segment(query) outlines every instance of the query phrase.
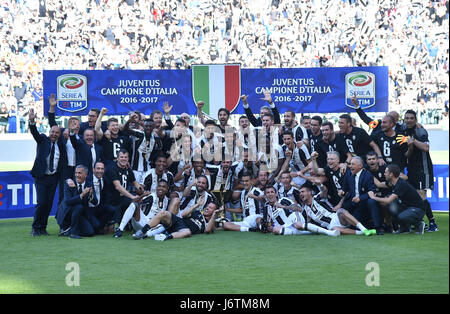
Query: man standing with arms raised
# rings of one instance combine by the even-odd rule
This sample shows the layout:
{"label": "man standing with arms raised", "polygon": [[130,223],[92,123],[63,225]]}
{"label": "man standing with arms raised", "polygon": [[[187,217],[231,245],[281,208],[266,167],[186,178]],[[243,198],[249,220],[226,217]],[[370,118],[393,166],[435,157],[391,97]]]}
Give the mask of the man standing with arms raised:
{"label": "man standing with arms raised", "polygon": [[54,198],[59,177],[62,173],[63,169],[67,166],[67,157],[66,148],[61,136],[61,132],[59,126],[52,126],[50,130],[49,136],[38,133],[35,121],[36,115],[33,108],[30,108],[29,115],[29,125],[30,131],[37,145],[36,157],[31,172],[31,174],[35,180],[35,184],[37,196],[37,203],[31,233],[33,236],[48,235],[46,229],[48,221],[48,217],[52,208]]}

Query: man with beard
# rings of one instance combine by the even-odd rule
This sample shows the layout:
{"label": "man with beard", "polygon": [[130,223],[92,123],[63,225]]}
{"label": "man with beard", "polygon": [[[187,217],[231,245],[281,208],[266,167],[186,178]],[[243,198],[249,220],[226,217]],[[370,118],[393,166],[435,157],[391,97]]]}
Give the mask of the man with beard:
{"label": "man with beard", "polygon": [[393,189],[392,194],[387,197],[377,197],[373,191],[369,191],[369,197],[373,200],[389,207],[391,213],[398,221],[400,225],[399,233],[410,233],[410,225],[414,225],[416,229],[416,234],[424,234],[425,223],[422,221],[425,214],[425,208],[424,203],[421,197],[414,187],[413,187],[404,180],[400,178],[400,169],[396,164],[391,164],[386,167],[385,174],[386,180]]}
{"label": "man with beard", "polygon": [[320,116],[313,116],[310,123],[311,135],[309,136],[310,152],[312,152],[316,151],[316,146],[318,142],[322,139],[322,135],[321,128],[323,120]]}
{"label": "man with beard", "polygon": [[200,197],[195,204],[186,209],[180,217],[169,211],[162,211],[150,220],[146,226],[132,235],[134,239],[144,239],[151,230],[161,224],[166,229],[165,233],[155,235],[155,240],[161,241],[184,238],[188,237],[192,235],[204,233],[209,234],[214,232],[215,224],[215,219],[219,211],[216,204],[214,202],[210,202],[204,206],[202,197]]}
{"label": "man with beard", "polygon": [[[358,115],[362,120],[364,122],[372,129],[372,133],[371,134],[373,135],[378,132],[381,131],[381,126],[382,120],[378,119],[374,120],[367,116],[367,115],[360,106],[355,95],[352,99],[352,103],[355,107],[355,111],[356,111]],[[391,116],[393,118],[395,125],[395,131],[398,133],[402,133],[404,129],[404,126],[398,123],[399,119],[399,115],[398,112],[394,111],[390,111],[387,115]]]}
{"label": "man with beard", "polygon": [[[329,234],[327,235],[353,234],[370,236],[376,233],[376,230],[368,229],[346,210],[341,208],[335,211],[330,208],[327,203],[323,201],[321,193],[313,197],[312,189],[306,184],[300,188],[300,194],[302,201],[302,212],[304,220],[307,224],[307,226],[312,225],[316,225],[326,229],[327,230],[336,232],[336,234]],[[360,230],[355,230],[348,227],[352,226]]]}
{"label": "man with beard", "polygon": [[[183,194],[183,197],[179,203],[179,207],[175,204],[172,212],[177,216],[181,218],[187,218],[192,211],[193,206],[201,213],[205,211],[208,204],[212,203],[217,204],[217,201],[213,195],[209,193],[209,185],[208,180],[205,175],[200,175],[194,182],[195,187],[192,185],[187,188]],[[202,226],[198,224],[198,221],[194,222],[201,231]]]}
{"label": "man with beard", "polygon": [[174,178],[174,182],[178,182],[178,181],[182,180],[181,187],[184,192],[190,185],[194,185],[194,182],[199,176],[204,175],[208,181],[208,185],[211,185],[211,179],[209,174],[205,167],[205,162],[201,159],[199,160],[195,160],[191,163],[188,164],[184,167],[176,174]]}
{"label": "man with beard", "polygon": [[352,120],[351,116],[347,114],[344,114],[339,117],[339,121],[338,123],[340,131],[339,135],[346,144],[350,153],[354,156],[360,156],[361,158],[365,158],[365,156],[371,147],[378,155],[380,165],[386,164],[385,163],[379,148],[374,141],[370,139],[366,131],[360,128],[356,127],[352,125]]}
{"label": "man with beard", "polygon": [[[115,238],[122,237],[125,227],[131,219],[132,226],[135,231],[140,230],[154,217],[160,212],[168,210],[169,202],[167,195],[169,188],[168,182],[164,179],[158,180],[156,191],[154,192],[147,191],[143,194],[144,197],[136,202],[132,202],[127,209],[124,214],[119,226],[115,231],[114,236]],[[158,230],[153,230],[153,235],[160,233],[164,230],[163,228]],[[151,193],[148,195],[144,196],[146,193]]]}
{"label": "man with beard", "polygon": [[339,152],[340,158],[340,163],[349,163],[352,157],[351,153],[349,151],[347,146],[341,137],[336,136],[333,125],[330,121],[323,123],[321,128],[322,132],[322,139],[317,142],[315,148],[319,155],[317,159],[318,164],[321,168],[325,167],[326,163],[327,156],[327,152],[331,151],[335,151]]}
{"label": "man with beard", "polygon": [[[297,174],[307,166],[309,162],[311,157],[309,152],[305,144],[301,141],[297,142],[297,144],[294,142],[293,133],[288,131],[286,131],[282,134],[284,143],[281,147],[287,159],[289,159],[289,165],[291,169],[291,173],[293,176],[293,180],[296,185],[300,186],[306,181]],[[285,152],[289,151],[289,153]]]}
{"label": "man with beard", "polygon": [[259,197],[263,195],[263,193],[258,187],[253,187],[252,182],[252,176],[248,173],[244,173],[242,177],[242,182],[243,190],[241,191],[239,196],[240,204],[239,208],[226,208],[226,211],[231,213],[238,214],[242,214],[243,218],[242,222],[224,222],[223,226],[224,230],[233,231],[242,231],[240,232],[256,231],[257,226],[260,219],[262,219],[262,204],[260,200],[248,196],[251,194]]}
{"label": "man with beard", "polygon": [[433,175],[433,164],[430,155],[430,146],[427,131],[422,127],[418,125],[417,120],[416,112],[412,110],[408,110],[405,114],[404,122],[406,127],[405,134],[410,137],[406,139],[409,148],[407,156],[408,160],[407,166],[408,176],[408,183],[412,185],[417,191],[423,200],[425,208],[425,212],[429,222],[428,232],[439,231],[438,227],[435,221],[433,213],[430,204],[426,198],[426,192],[428,189],[433,190],[434,186]]}
{"label": "man with beard", "polygon": [[395,122],[393,117],[387,114],[381,121],[381,131],[371,135],[371,137],[373,140],[381,150],[382,156],[386,164],[390,164],[393,163],[399,166],[402,172],[406,166],[407,160],[406,153],[407,155],[408,146],[401,142],[400,143],[396,140],[399,135],[403,135],[395,131]]}
{"label": "man with beard", "polygon": [[104,136],[101,126],[102,118],[107,112],[107,108],[102,108],[102,109],[95,125],[96,138],[99,144],[102,146],[105,166],[107,168],[117,159],[118,153],[122,148],[130,152],[131,147],[130,138],[127,136],[119,136],[119,123],[116,118],[112,118],[108,119],[107,124],[107,128],[109,132],[109,137]]}

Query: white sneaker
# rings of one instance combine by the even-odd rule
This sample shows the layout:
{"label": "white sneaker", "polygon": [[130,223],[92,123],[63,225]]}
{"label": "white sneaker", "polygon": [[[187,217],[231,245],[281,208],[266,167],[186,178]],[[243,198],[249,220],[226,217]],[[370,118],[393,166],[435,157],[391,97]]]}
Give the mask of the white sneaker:
{"label": "white sneaker", "polygon": [[164,234],[158,234],[154,236],[154,239],[158,241],[163,241],[168,237]]}

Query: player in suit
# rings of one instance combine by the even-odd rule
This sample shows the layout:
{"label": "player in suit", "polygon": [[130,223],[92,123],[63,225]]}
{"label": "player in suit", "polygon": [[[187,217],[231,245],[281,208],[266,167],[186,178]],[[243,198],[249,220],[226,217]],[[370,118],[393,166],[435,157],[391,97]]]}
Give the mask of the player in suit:
{"label": "player in suit", "polygon": [[369,225],[370,217],[373,221],[373,225],[376,230],[378,235],[382,235],[383,233],[382,228],[383,220],[378,203],[370,198],[368,192],[370,191],[375,192],[376,188],[372,174],[363,168],[364,161],[359,156],[355,156],[351,160],[350,166],[351,172],[344,177],[343,189],[339,193],[341,197],[345,192],[346,194],[344,199],[343,208],[344,208],[351,212],[354,217],[365,225]]}
{"label": "player in suit", "polygon": [[93,191],[95,194],[97,202],[95,204],[91,202],[88,204],[91,209],[92,210],[88,212],[93,214],[92,215],[88,215],[88,219],[93,226],[95,230],[95,232],[100,234],[105,233],[113,232],[113,229],[109,230],[105,229],[112,225],[112,219],[114,214],[115,208],[106,202],[107,197],[106,196],[105,181],[104,177],[105,167],[104,162],[98,161],[94,164],[93,172],[88,176],[87,181],[91,182],[93,187]]}
{"label": "player in suit", "polygon": [[31,172],[35,182],[37,197],[37,203],[31,233],[33,236],[48,235],[46,230],[48,219],[52,206],[58,182],[59,177],[62,173],[62,169],[67,166],[67,155],[65,145],[61,137],[61,129],[57,126],[52,126],[50,130],[49,136],[38,132],[35,122],[35,114],[32,107],[29,112],[29,125],[30,131],[37,144],[36,157]]}
{"label": "player in suit", "polygon": [[78,165],[75,170],[75,182],[69,179],[65,182],[64,189],[64,197],[63,202],[59,205],[57,213],[55,217],[60,228],[60,236],[68,236],[75,239],[81,239],[81,236],[92,236],[95,231],[91,222],[92,220],[92,210],[89,206],[89,203],[97,204],[96,196],[91,182],[86,181],[88,170],[86,166]]}

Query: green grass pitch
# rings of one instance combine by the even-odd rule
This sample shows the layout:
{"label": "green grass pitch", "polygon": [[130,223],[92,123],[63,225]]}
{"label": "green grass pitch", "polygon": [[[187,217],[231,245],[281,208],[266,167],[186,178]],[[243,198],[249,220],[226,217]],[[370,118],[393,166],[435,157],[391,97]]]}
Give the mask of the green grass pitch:
{"label": "green grass pitch", "polygon": [[[449,217],[447,213],[435,213],[440,232],[417,235],[352,236],[330,237],[320,235],[278,236],[270,234],[217,231],[211,235],[198,235],[185,239],[161,242],[150,239],[135,241],[129,232],[119,239],[106,235],[76,240],[57,236],[58,228],[54,217],[50,217],[48,230],[50,236],[33,238],[30,234],[32,219],[0,220],[0,293],[51,293],[97,293],[104,294],[119,293],[180,294],[184,293],[205,294],[279,294],[324,293],[328,294],[367,293],[449,293]],[[379,286],[367,286],[366,281],[373,269],[366,270],[366,265],[372,262],[379,264]],[[68,286],[65,280],[71,276],[72,269],[65,270],[70,261],[79,265],[79,286]]]}

